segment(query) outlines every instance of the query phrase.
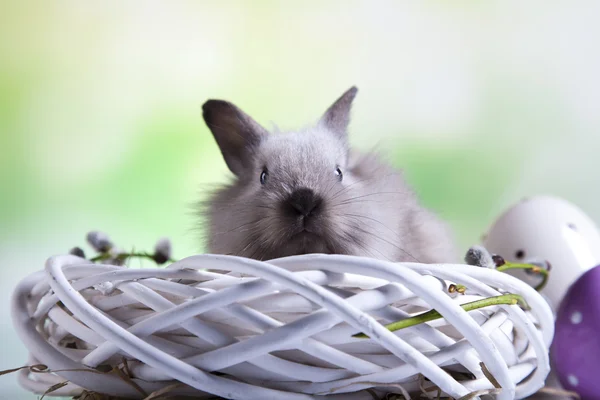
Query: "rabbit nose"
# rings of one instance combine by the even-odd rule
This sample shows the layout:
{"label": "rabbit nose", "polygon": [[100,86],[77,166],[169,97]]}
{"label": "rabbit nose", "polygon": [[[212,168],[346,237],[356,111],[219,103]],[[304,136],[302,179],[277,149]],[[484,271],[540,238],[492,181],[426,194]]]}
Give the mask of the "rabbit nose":
{"label": "rabbit nose", "polygon": [[288,199],[288,203],[290,207],[290,211],[295,214],[306,217],[310,215],[315,213],[318,209],[322,201],[320,197],[315,194],[311,189],[305,188],[301,188],[293,191]]}

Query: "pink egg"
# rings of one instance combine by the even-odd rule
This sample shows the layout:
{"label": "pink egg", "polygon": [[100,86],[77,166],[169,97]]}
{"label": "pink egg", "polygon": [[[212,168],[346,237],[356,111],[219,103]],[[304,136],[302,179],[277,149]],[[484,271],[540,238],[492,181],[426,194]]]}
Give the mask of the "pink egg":
{"label": "pink egg", "polygon": [[562,301],[557,315],[555,336],[551,349],[554,370],[565,389],[575,391],[584,399],[600,399],[600,264],[584,273],[568,290]]}

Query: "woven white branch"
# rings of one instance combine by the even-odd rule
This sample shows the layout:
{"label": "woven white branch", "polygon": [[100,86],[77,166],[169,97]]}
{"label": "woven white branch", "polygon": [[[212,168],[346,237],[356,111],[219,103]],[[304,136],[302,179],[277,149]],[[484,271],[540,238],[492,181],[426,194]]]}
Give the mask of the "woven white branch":
{"label": "woven white branch", "polygon": [[[144,398],[139,389],[113,374],[102,374],[93,368],[103,365],[117,366],[125,358],[136,383],[146,394],[180,381],[185,384],[177,393],[204,396],[216,395],[232,399],[310,399],[333,396],[348,399],[372,399],[365,389],[400,392],[399,385],[410,392],[418,391],[420,373],[449,396],[459,398],[475,391],[494,388],[480,367],[481,361],[502,387],[498,399],[524,398],[542,387],[549,370],[548,349],[553,333],[553,317],[545,300],[527,284],[502,272],[465,265],[429,265],[413,263],[392,263],[372,259],[334,255],[305,255],[264,262],[230,256],[200,255],[184,259],[164,269],[133,269],[92,263],[74,256],[60,256],[49,259],[44,270],[33,274],[18,284],[13,297],[13,324],[30,351],[32,363],[43,363],[55,372],[50,375],[20,371],[20,383],[37,394],[64,380],[72,382],[52,395],[72,395],[86,389],[116,396]],[[517,306],[496,306],[466,313],[459,304],[508,292],[522,295],[532,310],[525,312]],[[445,318],[393,332],[382,326],[434,307]],[[467,286],[467,295],[451,297],[446,290],[449,282]],[[212,273],[202,269],[226,270],[231,274]],[[365,332],[371,339],[352,337],[359,332]]]}

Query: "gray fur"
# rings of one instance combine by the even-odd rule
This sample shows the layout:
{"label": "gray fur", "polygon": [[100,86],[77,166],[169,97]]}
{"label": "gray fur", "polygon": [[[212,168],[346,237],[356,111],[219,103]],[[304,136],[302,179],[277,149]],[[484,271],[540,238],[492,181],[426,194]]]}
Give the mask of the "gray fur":
{"label": "gray fur", "polygon": [[[375,154],[361,154],[348,149],[347,132],[351,104],[357,88],[351,88],[331,106],[315,126],[297,131],[270,134],[235,106],[224,101],[210,100],[203,106],[205,120],[219,145],[229,167],[237,177],[233,182],[215,191],[206,204],[205,214],[208,220],[208,248],[211,253],[237,255],[261,260],[306,253],[348,254],[394,261],[447,262],[456,261],[453,241],[446,225],[429,211],[420,205],[414,193],[404,181],[402,173],[384,162]],[[318,216],[312,217],[310,232],[301,232],[302,224],[282,212],[281,206],[293,190],[300,188],[310,189],[324,199]],[[260,176],[264,168],[268,169],[268,181],[262,186]],[[340,182],[334,171],[339,166],[343,173],[343,178]]]}

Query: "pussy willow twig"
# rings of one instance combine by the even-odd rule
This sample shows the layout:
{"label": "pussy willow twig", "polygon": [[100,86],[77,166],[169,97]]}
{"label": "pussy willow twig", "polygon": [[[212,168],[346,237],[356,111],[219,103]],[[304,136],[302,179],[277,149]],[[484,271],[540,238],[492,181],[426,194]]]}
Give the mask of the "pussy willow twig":
{"label": "pussy willow twig", "polygon": [[506,262],[502,265],[497,267],[496,270],[503,272],[508,270],[517,269],[531,270],[534,273],[542,275],[542,281],[534,288],[538,291],[542,290],[545,286],[548,280],[549,274],[548,270],[541,267],[537,265],[518,263]]}
{"label": "pussy willow twig", "polygon": [[[116,256],[108,253],[103,253],[90,259],[90,261],[95,262],[107,260],[112,259],[112,260],[116,259],[120,261],[124,261],[129,258],[136,258],[147,259],[153,261],[155,261],[154,255],[149,253],[139,252],[134,252],[128,253],[120,253]],[[169,257],[168,262],[173,263],[177,261]]]}

